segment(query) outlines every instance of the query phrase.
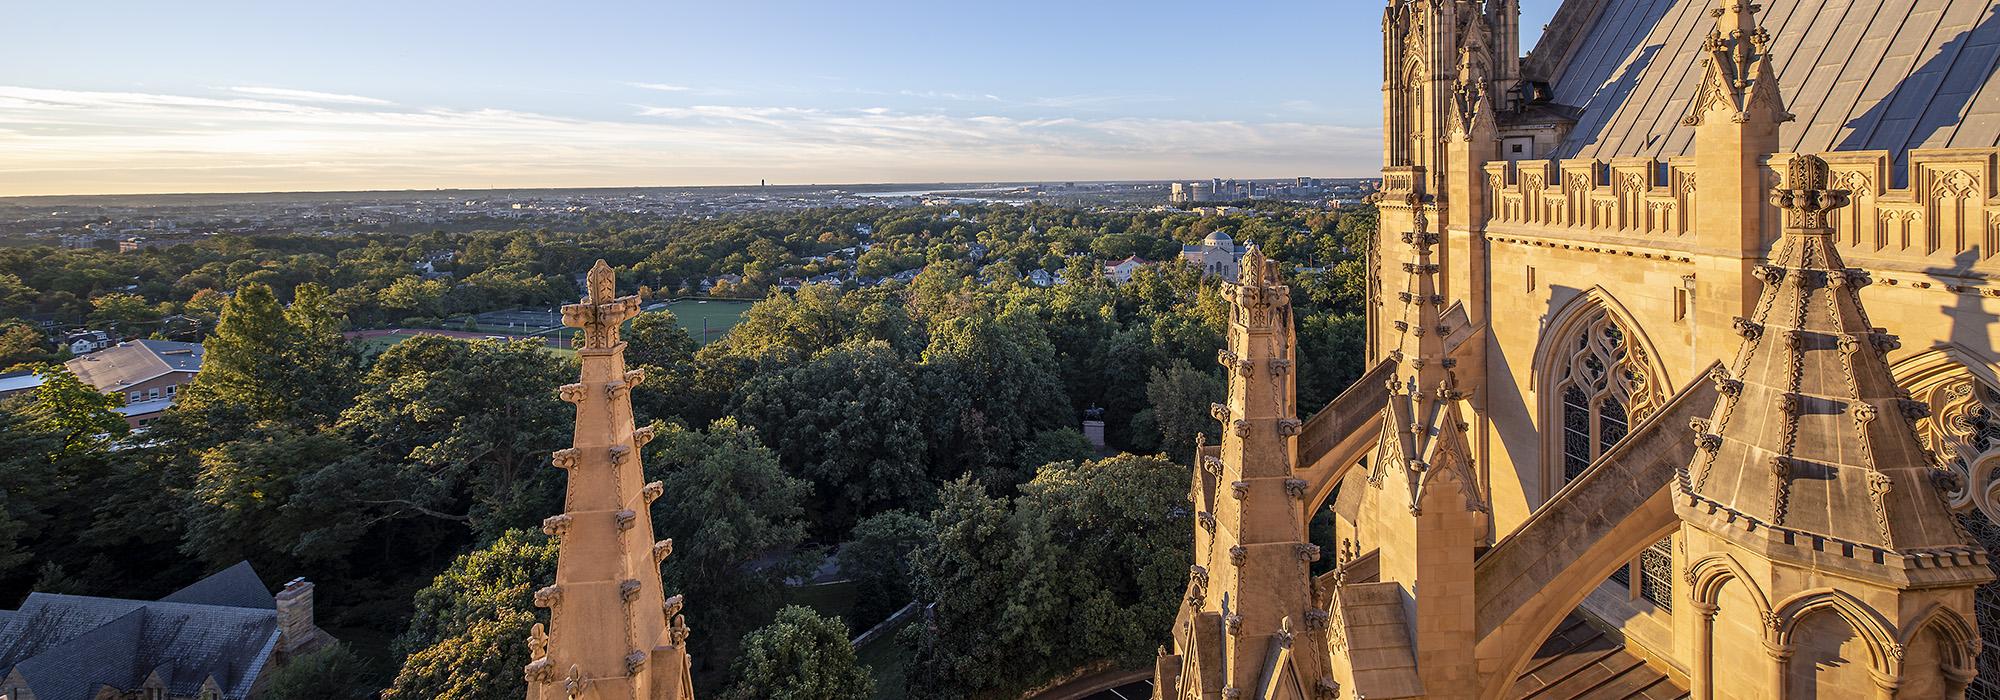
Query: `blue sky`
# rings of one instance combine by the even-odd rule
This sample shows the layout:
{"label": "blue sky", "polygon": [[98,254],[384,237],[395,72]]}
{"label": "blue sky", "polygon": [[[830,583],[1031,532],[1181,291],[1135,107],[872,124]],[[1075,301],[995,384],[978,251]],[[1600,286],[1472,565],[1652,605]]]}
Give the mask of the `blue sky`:
{"label": "blue sky", "polygon": [[[181,3],[102,1],[23,3],[0,29],[0,145],[0,194],[643,185],[903,181],[1368,175],[1379,164],[1379,3],[1365,0],[967,2],[758,0],[384,1],[209,0]],[[1557,0],[1526,0],[1523,25],[1540,27]]]}

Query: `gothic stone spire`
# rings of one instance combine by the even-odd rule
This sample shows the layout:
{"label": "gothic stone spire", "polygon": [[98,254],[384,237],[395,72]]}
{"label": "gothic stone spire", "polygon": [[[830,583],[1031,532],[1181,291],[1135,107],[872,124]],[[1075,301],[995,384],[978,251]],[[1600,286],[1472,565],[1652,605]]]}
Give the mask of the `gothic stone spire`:
{"label": "gothic stone spire", "polygon": [[[1243,258],[1239,283],[1225,285],[1223,293],[1230,306],[1226,346],[1217,354],[1228,375],[1228,398],[1210,409],[1223,428],[1220,448],[1198,448],[1199,467],[1194,473],[1193,497],[1196,509],[1196,556],[1172,654],[1159,661],[1162,698],[1203,698],[1240,693],[1246,698],[1286,676],[1316,681],[1322,677],[1316,654],[1289,654],[1294,634],[1317,634],[1325,615],[1314,611],[1309,565],[1320,557],[1319,548],[1305,541],[1307,482],[1297,477],[1297,438],[1303,425],[1296,415],[1293,319],[1289,288],[1280,280],[1279,267],[1252,244]],[[1293,632],[1287,620],[1304,620],[1307,632]]]}
{"label": "gothic stone spire", "polygon": [[1885,357],[1899,342],[1869,322],[1858,292],[1870,282],[1866,272],[1843,265],[1826,214],[1848,203],[1848,192],[1828,188],[1828,165],[1816,156],[1800,155],[1790,161],[1784,185],[1770,199],[1782,212],[1786,228],[1770,263],[1754,269],[1763,291],[1751,317],[1735,320],[1741,346],[1732,365],[1712,376],[1722,395],[1711,418],[1692,425],[1699,450],[1681,482],[1683,518],[1781,558],[1844,561],[1862,574],[1894,580],[1952,578],[1954,568],[1967,575],[1986,576],[1983,554],[1968,545],[1932,481],[1932,461],[1919,444],[1913,423],[1928,407],[1909,398],[1892,379]]}
{"label": "gothic stone spire", "polygon": [[564,324],[583,331],[580,382],[561,387],[560,396],[578,408],[573,446],[553,453],[552,464],[569,472],[564,512],[544,520],[543,530],[561,545],[555,583],[536,592],[535,604],[550,609],[550,624],[536,627],[530,639],[531,660],[525,669],[529,700],[692,700],[680,597],[664,598],[658,566],[672,551],[672,541],[654,541],[649,505],[664,493],[661,482],[644,483],[639,450],[653,437],[651,428],[635,428],[630,403],[630,389],[644,379],[641,371],[626,371],[619,326],[640,311],[637,296],[616,296],[614,271],[600,259],[587,276],[588,296],[580,303],[563,306]]}
{"label": "gothic stone spire", "polygon": [[1763,7],[1744,0],[1719,0],[1719,6],[1709,11],[1716,23],[1702,48],[1704,75],[1690,114],[1683,120],[1686,125],[1699,126],[1714,115],[1739,123],[1756,121],[1785,122],[1793,118],[1786,110],[1774,75],[1769,34],[1757,22],[1756,15]]}

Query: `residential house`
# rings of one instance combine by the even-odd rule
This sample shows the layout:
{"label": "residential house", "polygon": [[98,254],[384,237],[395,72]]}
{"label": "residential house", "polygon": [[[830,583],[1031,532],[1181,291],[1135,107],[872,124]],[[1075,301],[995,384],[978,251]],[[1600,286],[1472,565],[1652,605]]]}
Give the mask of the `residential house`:
{"label": "residential house", "polygon": [[125,342],[104,350],[72,359],[64,365],[84,382],[103,392],[123,395],[126,405],[116,409],[135,428],[143,427],[172,405],[177,394],[200,370],[204,351],[200,344],[146,339]]}
{"label": "residential house", "polygon": [[254,696],[270,669],[334,641],[314,623],[313,583],[297,578],[274,595],[245,561],[153,602],[32,592],[15,612],[0,610],[0,697],[16,700],[92,700],[138,698],[149,700],[243,700]]}
{"label": "residential house", "polygon": [[1117,284],[1124,284],[1130,281],[1134,272],[1153,263],[1136,255],[1132,255],[1123,260],[1105,265],[1104,270],[1107,277]]}

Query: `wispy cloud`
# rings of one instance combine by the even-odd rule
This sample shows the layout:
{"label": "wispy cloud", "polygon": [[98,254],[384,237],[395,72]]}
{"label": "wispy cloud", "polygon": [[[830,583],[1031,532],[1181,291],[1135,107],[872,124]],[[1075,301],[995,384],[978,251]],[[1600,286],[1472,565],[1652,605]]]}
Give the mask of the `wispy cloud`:
{"label": "wispy cloud", "polygon": [[265,87],[229,87],[228,91],[241,94],[292,101],[338,104],[386,106],[395,104],[386,100],[356,95],[333,93],[294,89]]}
{"label": "wispy cloud", "polygon": [[372,103],[308,102],[266,94],[225,99],[169,94],[55,90],[0,85],[0,185],[0,194],[703,184],[756,181],[805,182],[1155,178],[1216,174],[1247,176],[1366,173],[1380,144],[1376,131],[1297,121],[1207,121],[1120,116],[1031,118],[998,114],[951,114],[878,106],[849,109],[741,105],[647,106],[619,119],[587,119],[500,109],[423,109]]}
{"label": "wispy cloud", "polygon": [[649,90],[668,92],[683,92],[692,91],[694,87],[662,83],[636,82],[631,82],[626,85],[638,88]]}

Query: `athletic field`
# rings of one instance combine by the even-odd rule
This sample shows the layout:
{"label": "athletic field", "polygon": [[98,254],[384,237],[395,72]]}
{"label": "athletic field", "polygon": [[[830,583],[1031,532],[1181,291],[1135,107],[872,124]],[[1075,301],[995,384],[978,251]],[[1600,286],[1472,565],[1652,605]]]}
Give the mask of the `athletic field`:
{"label": "athletic field", "polygon": [[704,345],[718,339],[741,320],[755,302],[747,300],[683,298],[667,302],[667,309],[673,313],[679,322],[697,342]]}

